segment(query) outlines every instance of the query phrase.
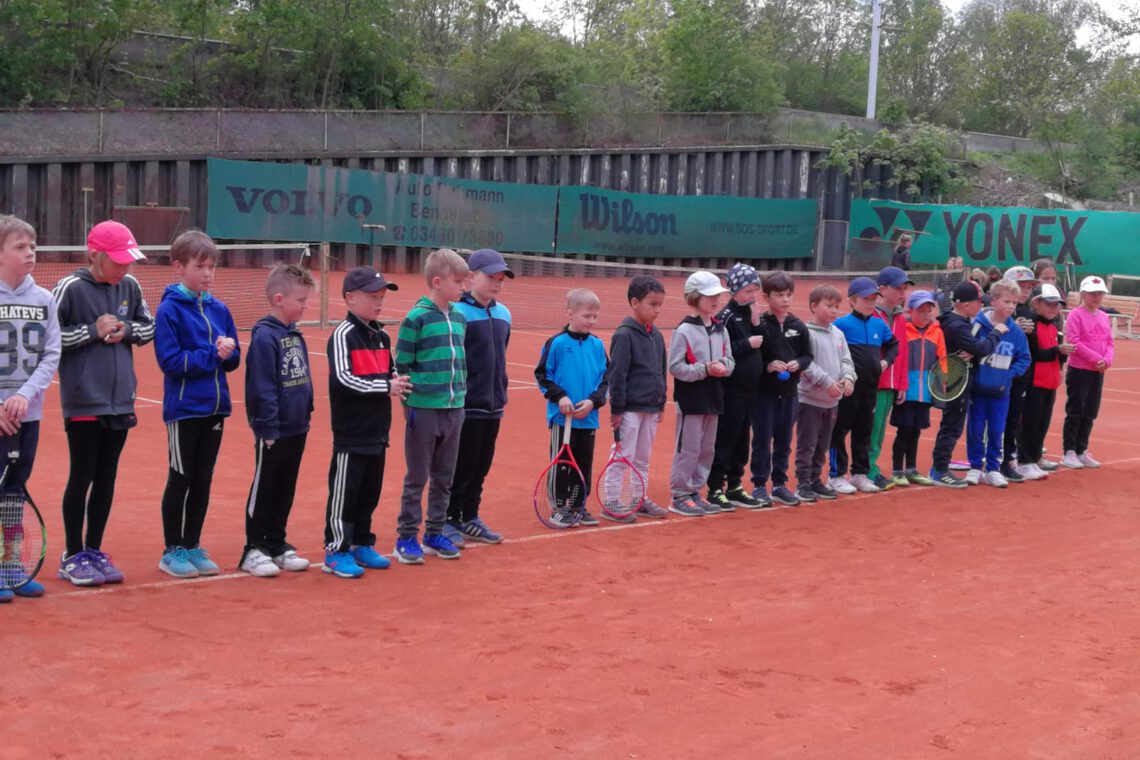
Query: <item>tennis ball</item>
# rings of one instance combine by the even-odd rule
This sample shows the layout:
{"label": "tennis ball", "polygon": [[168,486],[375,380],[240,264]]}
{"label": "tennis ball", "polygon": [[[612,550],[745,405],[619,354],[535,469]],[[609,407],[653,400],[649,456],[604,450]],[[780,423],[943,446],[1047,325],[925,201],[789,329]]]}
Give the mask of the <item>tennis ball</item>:
{"label": "tennis ball", "polygon": [[789,379],[791,375],[788,371],[784,370],[777,373],[777,378],[781,381],[785,381]]}

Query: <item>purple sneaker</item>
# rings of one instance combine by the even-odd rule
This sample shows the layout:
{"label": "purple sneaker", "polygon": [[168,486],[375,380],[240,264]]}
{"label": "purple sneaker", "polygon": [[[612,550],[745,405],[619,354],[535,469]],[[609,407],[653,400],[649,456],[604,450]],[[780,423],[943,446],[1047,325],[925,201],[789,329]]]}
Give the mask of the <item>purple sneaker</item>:
{"label": "purple sneaker", "polygon": [[58,574],[61,579],[67,580],[77,586],[82,586],[86,587],[103,585],[106,581],[103,575],[94,565],[89,554],[86,550],[62,558]]}
{"label": "purple sneaker", "polygon": [[113,564],[109,555],[99,550],[91,549],[87,549],[86,552],[96,570],[102,574],[104,578],[104,583],[109,584],[121,583],[124,579],[122,572]]}

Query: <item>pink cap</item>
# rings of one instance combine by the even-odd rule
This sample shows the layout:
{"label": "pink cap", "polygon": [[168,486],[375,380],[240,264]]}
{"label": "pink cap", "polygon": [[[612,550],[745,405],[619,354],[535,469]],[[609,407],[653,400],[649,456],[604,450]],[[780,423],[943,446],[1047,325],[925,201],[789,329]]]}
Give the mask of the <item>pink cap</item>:
{"label": "pink cap", "polygon": [[120,264],[129,264],[146,258],[139,248],[134,236],[126,226],[116,221],[104,221],[94,226],[90,231],[87,238],[87,246],[88,250],[103,252],[114,262]]}

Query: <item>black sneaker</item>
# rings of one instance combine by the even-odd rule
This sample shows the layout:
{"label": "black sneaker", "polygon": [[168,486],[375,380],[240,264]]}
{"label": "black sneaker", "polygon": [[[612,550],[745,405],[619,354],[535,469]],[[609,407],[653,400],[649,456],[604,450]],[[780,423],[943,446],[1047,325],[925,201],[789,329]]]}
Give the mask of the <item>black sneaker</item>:
{"label": "black sneaker", "polygon": [[964,480],[957,477],[951,474],[947,471],[940,472],[932,469],[930,472],[930,477],[936,486],[954,488],[968,488],[968,483]]}
{"label": "black sneaker", "polygon": [[789,489],[783,485],[772,488],[772,499],[777,502],[786,506],[798,506],[802,501]]}
{"label": "black sneaker", "polygon": [[811,489],[818,499],[827,500],[833,500],[837,499],[837,492],[821,481],[817,480],[810,485]]}
{"label": "black sneaker", "polygon": [[886,491],[895,487],[894,481],[880,473],[873,478],[872,483],[882,491]]}
{"label": "black sneaker", "polygon": [[1026,478],[1011,464],[1003,464],[1000,469],[1001,474],[1004,476],[1009,483],[1020,483],[1025,482]]}
{"label": "black sneaker", "polygon": [[754,497],[750,494],[741,486],[726,491],[726,495],[729,501],[742,508],[749,509],[757,509],[765,506],[765,503]]}
{"label": "black sneaker", "polygon": [[735,506],[730,500],[722,488],[709,492],[707,501],[715,506],[720,512],[731,512],[735,511]]}
{"label": "black sneaker", "polygon": [[585,526],[595,526],[599,525],[599,519],[590,513],[587,509],[583,508],[580,512],[580,517],[578,524]]}
{"label": "black sneaker", "polygon": [[796,496],[803,502],[812,503],[816,502],[818,497],[812,489],[810,484],[806,483],[801,483],[796,490]]}

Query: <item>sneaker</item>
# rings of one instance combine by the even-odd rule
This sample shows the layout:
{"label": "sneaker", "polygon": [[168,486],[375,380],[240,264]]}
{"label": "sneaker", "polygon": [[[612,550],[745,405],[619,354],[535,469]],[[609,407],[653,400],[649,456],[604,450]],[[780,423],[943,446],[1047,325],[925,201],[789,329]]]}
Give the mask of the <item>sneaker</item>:
{"label": "sneaker", "polygon": [[627,524],[636,522],[636,516],[632,513],[624,515],[614,515],[602,509],[601,514],[602,518],[613,522]]}
{"label": "sneaker", "polygon": [[200,573],[190,559],[188,551],[182,547],[173,547],[166,550],[162,556],[159,565],[160,570],[176,578],[191,578],[198,577]]}
{"label": "sneaker", "polygon": [[1080,460],[1075,451],[1067,451],[1061,460],[1060,465],[1067,468],[1076,469],[1083,469],[1084,465]]}
{"label": "sneaker", "polygon": [[762,487],[753,488],[752,495],[753,499],[760,503],[759,509],[769,508],[773,506],[772,501],[766,489]]}
{"label": "sneaker", "polygon": [[983,475],[982,471],[979,469],[970,469],[965,477],[965,481],[968,485],[975,486],[981,482]]}
{"label": "sneaker", "polygon": [[668,511],[646,497],[642,502],[637,511],[638,515],[656,519],[665,518]]}
{"label": "sneaker", "polygon": [[258,549],[255,548],[248,551],[240,565],[239,569],[255,577],[275,577],[282,571],[268,555]]}
{"label": "sneaker", "polygon": [[669,511],[680,515],[694,517],[699,516],[703,516],[707,513],[699,506],[696,503],[690,495],[675,497],[668,508]]}
{"label": "sneaker", "polygon": [[1008,483],[1022,483],[1026,481],[1026,477],[1019,473],[1016,468],[1010,465],[1003,465],[1000,469],[1000,474],[1006,479]]}
{"label": "sneaker", "polygon": [[933,479],[922,474],[916,471],[907,471],[905,476],[910,484],[924,486],[934,486],[938,484]]}
{"label": "sneaker", "polygon": [[761,501],[755,498],[742,487],[738,486],[725,492],[730,502],[739,507],[746,509],[756,509],[765,505]]}
{"label": "sneaker", "polygon": [[819,497],[814,492],[810,483],[802,483],[798,485],[795,493],[796,497],[802,502],[809,503],[815,503]]}
{"label": "sneaker", "polygon": [[423,564],[424,560],[424,555],[417,538],[413,536],[414,537],[398,539],[396,543],[394,552],[398,561],[403,564]]}
{"label": "sneaker", "polygon": [[[490,544],[498,544],[503,542],[503,535],[490,529],[481,519],[477,517],[472,520],[460,524],[459,529],[462,533],[464,537],[478,542]],[[452,539],[452,543],[461,548],[463,547]]]}
{"label": "sneaker", "polygon": [[909,487],[911,483],[908,479],[905,472],[894,472],[891,481],[892,487]]}
{"label": "sneaker", "polygon": [[698,494],[692,494],[691,497],[695,505],[703,511],[707,515],[718,514],[722,511],[719,506],[703,498]]}
{"label": "sneaker", "polygon": [[14,600],[15,596],[14,592],[10,590],[6,589],[0,589],[0,604],[10,603]]}
{"label": "sneaker", "polygon": [[851,484],[855,487],[857,491],[864,493],[876,493],[882,490],[869,478],[865,475],[854,475],[851,479]]}
{"label": "sneaker", "polygon": [[772,487],[772,500],[786,506],[798,506],[801,502],[800,498],[784,485]]}
{"label": "sneaker", "polygon": [[324,563],[321,570],[327,574],[332,574],[338,577],[350,579],[360,578],[365,574],[365,570],[359,566],[350,552],[326,552]]}
{"label": "sneaker", "polygon": [[[881,474],[874,477],[871,481],[880,491],[886,491],[891,489],[897,484],[893,478],[889,478]],[[902,485],[910,485],[905,483]]]}
{"label": "sneaker", "polygon": [[952,460],[949,465],[949,469],[953,471],[965,471],[971,469],[971,466],[969,462],[965,460]]}
{"label": "sneaker", "polygon": [[710,492],[707,501],[715,506],[717,510],[726,512],[735,511],[735,506],[728,498],[724,490],[718,489]]}
{"label": "sneaker", "polygon": [[968,487],[968,482],[953,475],[948,471],[939,471],[932,469],[930,472],[930,479],[933,485],[941,487],[956,488],[964,488]]}
{"label": "sneaker", "polygon": [[551,514],[550,523],[557,528],[570,528],[577,527],[578,523],[570,513],[566,512],[559,512],[557,511]]}
{"label": "sneaker", "polygon": [[818,499],[825,500],[835,500],[837,497],[837,492],[832,488],[825,484],[819,480],[815,480],[811,485],[811,489]]}
{"label": "sneaker", "polygon": [[837,494],[848,495],[858,492],[856,488],[846,476],[840,476],[832,479],[828,484]]}
{"label": "sneaker", "polygon": [[1016,469],[1018,474],[1024,479],[1030,481],[1036,481],[1048,477],[1048,475],[1034,464],[1019,465]]}
{"label": "sneaker", "polygon": [[1048,460],[1043,457],[1036,464],[1040,469],[1047,473],[1055,471],[1060,467],[1059,463]]}
{"label": "sneaker", "polygon": [[442,530],[442,534],[447,537],[456,548],[464,548],[466,543],[464,535],[458,526],[450,522],[445,522]]}
{"label": "sneaker", "polygon": [[86,549],[85,551],[96,570],[104,576],[104,583],[109,584],[121,583],[124,579],[122,572],[111,562],[110,556],[100,550],[90,549]]}
{"label": "sneaker", "polygon": [[220,571],[218,565],[211,560],[206,550],[200,547],[188,550],[188,558],[201,576],[210,576],[217,575]]}
{"label": "sneaker", "polygon": [[8,589],[13,592],[15,596],[26,598],[35,598],[43,596],[46,589],[42,584],[33,579],[29,580],[21,565],[14,565],[0,571],[6,584],[14,588]]}
{"label": "sneaker", "polygon": [[423,554],[436,556],[442,559],[457,559],[461,557],[459,549],[445,536],[441,534],[429,534],[424,536],[423,545]]}
{"label": "sneaker", "polygon": [[1035,464],[1031,464],[1026,466],[1031,468],[1037,480],[1045,479],[1049,477],[1049,473],[1043,470],[1039,465]]}
{"label": "sneaker", "polygon": [[[59,578],[70,581],[74,586],[100,586],[105,583],[105,579],[95,566],[90,555],[85,549],[70,556],[62,557],[58,574]],[[192,574],[196,575],[196,571]]]}
{"label": "sneaker", "polygon": [[981,482],[989,486],[997,488],[1006,488],[1010,483],[1000,471],[987,471],[983,477]]}
{"label": "sneaker", "polygon": [[588,526],[595,526],[599,525],[599,519],[587,510],[587,509],[583,507],[580,513],[580,518],[578,522],[579,525]]}
{"label": "sneaker", "polygon": [[311,562],[307,559],[299,556],[295,550],[289,548],[284,552],[271,558],[275,565],[284,570],[292,572],[299,572],[307,570]]}
{"label": "sneaker", "polygon": [[352,546],[349,551],[356,563],[360,566],[366,569],[387,569],[390,565],[390,560],[375,550],[373,546]]}
{"label": "sneaker", "polygon": [[1078,455],[1078,461],[1086,468],[1098,468],[1101,466],[1100,462],[1093,457],[1088,451]]}

